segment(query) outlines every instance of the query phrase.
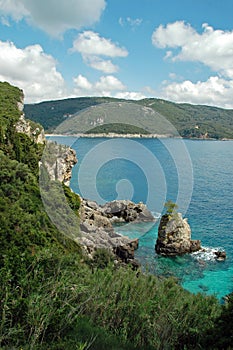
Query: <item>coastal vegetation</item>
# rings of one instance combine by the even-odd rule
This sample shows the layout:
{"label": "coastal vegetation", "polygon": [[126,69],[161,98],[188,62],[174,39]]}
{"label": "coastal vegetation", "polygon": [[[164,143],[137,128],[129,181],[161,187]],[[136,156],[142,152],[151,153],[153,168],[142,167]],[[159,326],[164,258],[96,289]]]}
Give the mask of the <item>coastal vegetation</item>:
{"label": "coastal vegetation", "polygon": [[[180,104],[160,99],[153,98],[145,99],[138,101],[133,101],[103,97],[83,97],[52,101],[47,101],[36,104],[25,104],[24,109],[26,117],[39,123],[45,128],[46,132],[51,132],[57,128],[62,123],[68,120],[73,133],[79,133],[71,123],[72,116],[85,110],[92,106],[97,106],[108,103],[130,103],[143,107],[150,108],[155,112],[160,114],[173,125],[180,135],[185,138],[212,138],[216,139],[233,138],[233,110],[229,110],[215,107],[199,105],[184,104]],[[117,133],[127,133],[131,134],[138,133],[150,133],[151,129],[151,124],[139,116],[137,119],[144,126],[139,130],[135,129],[135,125],[132,121],[132,116],[124,117],[124,129],[121,123],[113,123],[108,124],[106,119],[104,126],[99,125],[93,128],[91,121],[88,130],[93,129],[89,132],[102,133],[114,132]]]}
{"label": "coastal vegetation", "polygon": [[[132,270],[129,266],[116,266],[111,256],[105,251],[97,251],[92,262],[88,260],[77,243],[68,236],[64,236],[51,222],[45,210],[41,199],[38,179],[39,171],[38,165],[45,145],[35,143],[28,135],[14,131],[21,114],[17,105],[23,98],[22,91],[6,83],[0,83],[0,261],[0,348],[4,350],[16,349],[31,350],[47,350],[122,349],[142,350],[159,349],[232,349],[232,320],[233,306],[232,294],[222,306],[214,296],[194,295],[185,290],[172,278],[167,279]],[[64,185],[64,192],[68,202],[76,214],[80,204],[80,198],[71,192],[69,188]]]}

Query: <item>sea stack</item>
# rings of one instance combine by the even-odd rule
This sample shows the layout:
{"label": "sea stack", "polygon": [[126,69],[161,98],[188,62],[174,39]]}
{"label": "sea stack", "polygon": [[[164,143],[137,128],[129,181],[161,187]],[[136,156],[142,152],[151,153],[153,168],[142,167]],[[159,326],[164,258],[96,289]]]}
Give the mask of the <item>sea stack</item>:
{"label": "sea stack", "polygon": [[175,256],[195,252],[201,249],[201,244],[200,240],[191,240],[191,230],[186,218],[183,218],[181,213],[173,212],[175,213],[167,213],[161,217],[158,232],[158,236],[155,247],[156,252],[161,255],[166,256]]}

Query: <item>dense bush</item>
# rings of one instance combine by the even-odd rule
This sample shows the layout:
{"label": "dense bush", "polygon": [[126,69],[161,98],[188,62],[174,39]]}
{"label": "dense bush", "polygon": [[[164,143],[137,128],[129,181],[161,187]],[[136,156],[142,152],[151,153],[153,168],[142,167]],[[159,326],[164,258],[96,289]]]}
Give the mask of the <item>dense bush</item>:
{"label": "dense bush", "polygon": [[[13,289],[9,277],[10,265],[5,266],[5,270],[1,270],[1,279],[5,278],[5,288],[2,292],[1,298],[5,312],[2,316],[2,327],[0,337],[2,346],[21,346],[30,344],[30,350],[39,347],[45,348],[49,344],[57,344],[69,334],[79,333],[80,321],[85,317],[89,325],[85,340],[82,336],[78,339],[83,342],[93,342],[93,349],[97,340],[91,337],[95,331],[90,324],[105,328],[106,334],[118,337],[118,342],[122,344],[132,343],[135,349],[193,349],[200,343],[203,333],[213,326],[214,319],[219,315],[220,307],[214,298],[208,298],[201,295],[194,296],[186,292],[171,279],[160,280],[154,276],[139,275],[126,268],[114,269],[111,265],[105,269],[90,269],[80,258],[78,254],[62,254],[58,248],[42,248],[31,260],[26,269],[21,270],[17,283],[17,288]],[[74,341],[71,337],[67,343]],[[21,268],[20,263],[17,268]],[[8,275],[4,274],[8,270]]]}

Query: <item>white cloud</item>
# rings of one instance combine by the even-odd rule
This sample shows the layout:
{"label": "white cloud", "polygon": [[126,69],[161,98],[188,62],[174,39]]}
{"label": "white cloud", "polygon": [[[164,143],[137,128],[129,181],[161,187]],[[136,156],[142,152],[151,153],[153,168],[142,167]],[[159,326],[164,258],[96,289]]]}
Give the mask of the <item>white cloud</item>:
{"label": "white cloud", "polygon": [[165,28],[162,24],[153,32],[152,37],[152,44],[160,48],[173,47],[171,48],[181,47],[186,44],[191,39],[195,39],[195,36],[198,37],[198,35],[192,27],[188,24],[182,21],[178,21],[176,22],[168,24]]}
{"label": "white cloud", "polygon": [[112,57],[110,58],[119,57],[125,57],[129,54],[125,48],[122,48],[115,44],[109,39],[103,38],[99,34],[92,31],[85,31],[79,34],[77,38],[73,43],[72,52],[79,52],[82,56],[86,64],[87,64],[93,68],[104,72],[109,74],[114,73],[118,70],[117,66],[113,64],[111,60],[104,59],[103,57]]}
{"label": "white cloud", "polygon": [[121,16],[118,21],[120,25],[120,26],[125,27],[123,26],[128,25],[132,27],[132,29],[135,29],[136,27],[140,26],[143,21],[143,19],[139,18],[134,19],[130,17],[128,17],[125,19],[124,20]]}
{"label": "white cloud", "polygon": [[146,98],[146,96],[140,92],[135,92],[123,91],[125,92],[120,92],[115,95],[116,98],[118,98],[130,100],[140,100]]}
{"label": "white cloud", "polygon": [[78,29],[84,26],[91,25],[100,19],[101,15],[106,5],[106,0],[59,0],[15,0],[0,0],[0,14],[11,17],[13,19],[18,21],[24,18],[29,22],[40,28],[51,35],[58,36],[67,30],[74,28]]}
{"label": "white cloud", "polygon": [[18,21],[22,19],[23,17],[28,16],[29,16],[29,13],[25,6],[25,1],[21,0],[0,0],[0,13],[4,15],[12,17],[12,19]]}
{"label": "white cloud", "polygon": [[115,77],[110,75],[108,76],[104,76],[100,77],[100,79],[96,84],[96,86],[97,90],[102,91],[104,90],[109,91],[121,90],[125,89],[125,87],[120,80],[119,80]]}
{"label": "white cloud", "polygon": [[188,24],[181,21],[166,25],[166,27],[160,26],[155,30],[152,36],[152,44],[160,48],[180,48],[180,52],[178,54],[172,55],[172,51],[168,51],[166,55],[167,58],[173,56],[173,61],[179,60],[182,61],[196,61],[204,64],[213,70],[229,78],[233,78],[233,31],[214,30],[213,28],[205,23],[202,27],[204,31],[200,34]]}
{"label": "white cloud", "polygon": [[187,102],[214,105],[227,108],[233,108],[232,96],[233,92],[233,31],[214,30],[212,27],[205,23],[202,26],[202,32],[198,33],[194,28],[182,21],[178,21],[164,26],[160,26],[153,32],[152,39],[153,45],[159,48],[167,48],[172,49],[166,52],[165,59],[170,59],[174,62],[179,61],[199,62],[210,68],[215,73],[209,77],[207,81],[199,81],[196,83],[187,80],[180,83],[176,82],[170,83],[166,82],[165,86],[162,91],[162,97],[179,102]]}
{"label": "white cloud", "polygon": [[100,55],[110,57],[126,57],[128,54],[127,50],[116,45],[116,44],[112,43],[110,39],[102,38],[99,34],[92,31],[83,31],[85,32],[79,34],[76,40],[74,41],[72,51],[77,51],[81,53],[83,55]]}
{"label": "white cloud", "polygon": [[101,78],[97,81],[92,84],[87,78],[80,74],[77,78],[74,79],[75,86],[74,93],[79,96],[106,96],[125,99],[138,100],[145,98],[145,95],[139,92],[132,92],[126,91],[126,86],[119,80],[115,77],[111,75],[99,77]]}
{"label": "white cloud", "polygon": [[13,43],[0,41],[0,81],[7,81],[12,84],[17,86],[24,90],[25,98],[25,102],[35,102],[55,98],[64,97],[65,93],[64,82],[62,75],[56,70],[56,62],[52,56],[45,54],[40,45],[27,46],[26,48],[22,49],[17,48]]}
{"label": "white cloud", "polygon": [[233,80],[228,80],[221,78],[217,76],[211,76],[208,80],[204,82],[198,81],[197,83],[193,83],[188,80],[178,83],[174,82],[165,86],[162,90],[161,96],[159,97],[166,99],[171,100],[175,102],[184,102],[196,104],[203,104],[222,107],[227,108],[233,108],[233,103],[232,99],[233,93]]}
{"label": "white cloud", "polygon": [[131,17],[127,17],[127,19],[126,19],[129,24],[133,27],[137,27],[137,26],[141,25],[141,24],[143,20],[139,18],[133,19]]}
{"label": "white cloud", "polygon": [[81,75],[78,76],[78,77],[74,79],[75,87],[74,92],[79,96],[114,96],[117,91],[120,91],[125,89],[125,87],[122,82],[115,77],[111,75],[105,76],[101,76],[99,80],[97,82],[93,83],[89,82],[87,78]]}
{"label": "white cloud", "polygon": [[117,66],[113,64],[111,60],[105,60],[100,57],[96,56],[88,55],[84,55],[83,58],[86,64],[95,69],[103,72],[108,74],[117,72],[118,71],[118,67]]}
{"label": "white cloud", "polygon": [[91,91],[92,89],[92,85],[88,80],[88,79],[80,74],[79,76],[73,79],[74,81],[74,82],[78,88],[83,90],[86,91]]}

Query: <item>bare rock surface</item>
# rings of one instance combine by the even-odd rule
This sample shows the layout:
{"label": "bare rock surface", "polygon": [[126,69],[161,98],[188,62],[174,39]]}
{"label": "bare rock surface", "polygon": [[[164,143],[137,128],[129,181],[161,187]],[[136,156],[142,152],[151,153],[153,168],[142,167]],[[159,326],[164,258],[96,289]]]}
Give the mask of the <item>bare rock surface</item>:
{"label": "bare rock surface", "polygon": [[183,254],[195,252],[201,249],[201,244],[200,240],[191,240],[191,230],[186,218],[185,220],[180,213],[176,213],[171,215],[167,214],[163,215],[161,218],[158,231],[158,236],[155,247],[156,252],[161,255],[166,256],[170,256],[183,255]]}
{"label": "bare rock surface", "polygon": [[136,204],[130,201],[123,200],[117,201],[109,202],[102,206],[93,201],[82,199],[80,211],[80,229],[81,233],[80,242],[84,247],[84,248],[90,255],[94,252],[96,248],[105,248],[109,249],[119,258],[126,263],[128,263],[134,260],[134,252],[138,247],[138,239],[133,240],[125,236],[123,236],[115,232],[113,224],[119,222],[123,222],[127,223],[133,221],[137,222],[148,221],[154,221],[154,217],[148,209],[145,204],[141,203]]}
{"label": "bare rock surface", "polygon": [[[25,119],[24,114],[22,114],[19,119],[17,123],[15,125],[16,132],[21,133],[23,133],[30,137],[35,143],[40,144],[44,144],[46,141],[45,137],[44,130],[41,126],[31,121]],[[19,107],[21,106],[19,105],[18,105]],[[20,108],[19,108],[20,110],[22,109]]]}
{"label": "bare rock surface", "polygon": [[71,148],[67,146],[54,143],[55,142],[47,141],[45,150],[44,151],[42,159],[43,164],[47,170],[50,180],[54,181],[55,180],[62,182],[69,187],[70,180],[72,175],[72,170],[73,166],[77,163],[76,152]]}
{"label": "bare rock surface", "polygon": [[154,218],[151,212],[147,209],[146,205],[141,202],[137,203],[133,203],[132,201],[126,200],[116,200],[111,202],[107,202],[102,208],[103,211],[106,216],[110,218],[112,222],[116,223],[117,222],[147,222],[154,221]]}

